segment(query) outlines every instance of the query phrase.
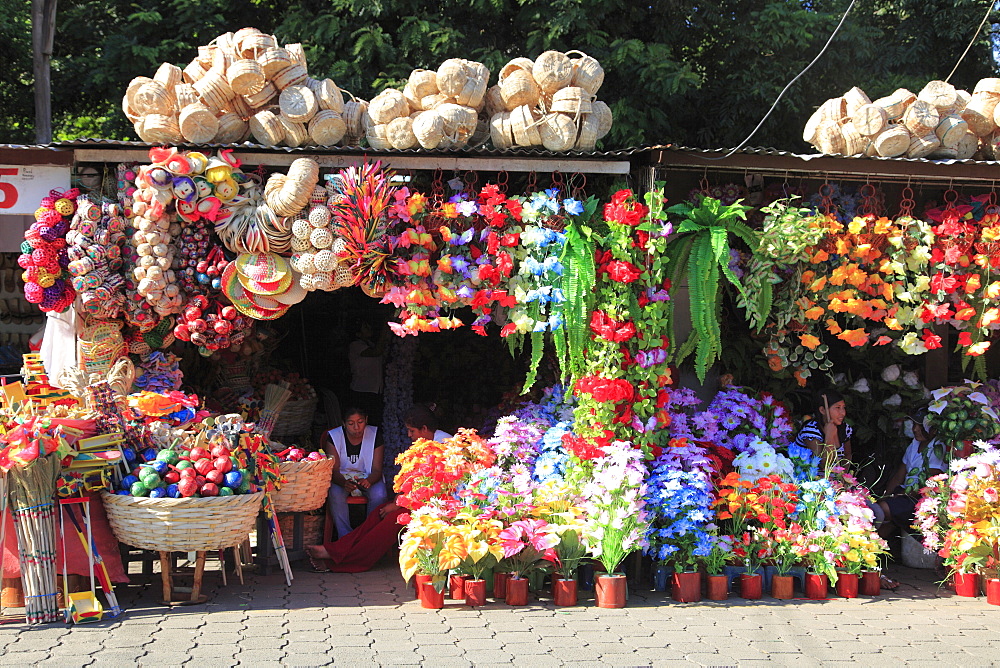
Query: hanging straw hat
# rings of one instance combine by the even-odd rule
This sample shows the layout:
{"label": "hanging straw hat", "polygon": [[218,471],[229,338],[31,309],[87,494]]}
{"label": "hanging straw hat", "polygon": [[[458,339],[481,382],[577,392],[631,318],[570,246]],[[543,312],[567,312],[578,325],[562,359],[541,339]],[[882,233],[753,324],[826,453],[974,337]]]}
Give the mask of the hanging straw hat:
{"label": "hanging straw hat", "polygon": [[285,306],[290,306],[301,302],[307,294],[307,291],[301,286],[300,282],[301,274],[293,271],[291,283],[287,291],[272,296],[275,301]]}
{"label": "hanging straw hat", "polygon": [[[251,318],[259,320],[271,320],[281,316],[287,311],[287,306],[277,310],[262,309],[253,302],[246,289],[240,281],[235,262],[229,264],[223,272],[221,283],[223,292],[237,310]],[[289,283],[291,277],[289,273]]]}
{"label": "hanging straw hat", "polygon": [[238,280],[248,292],[248,296],[252,302],[258,305],[262,305],[258,302],[254,301],[254,297],[258,295],[268,296],[282,293],[288,290],[292,280],[291,273],[286,274],[279,280],[271,282],[263,282],[250,279],[242,275],[237,272]]}
{"label": "hanging straw hat", "polygon": [[291,272],[291,268],[285,258],[273,253],[246,253],[238,256],[233,263],[236,267],[236,271],[242,276],[252,280],[267,283],[278,282]]}

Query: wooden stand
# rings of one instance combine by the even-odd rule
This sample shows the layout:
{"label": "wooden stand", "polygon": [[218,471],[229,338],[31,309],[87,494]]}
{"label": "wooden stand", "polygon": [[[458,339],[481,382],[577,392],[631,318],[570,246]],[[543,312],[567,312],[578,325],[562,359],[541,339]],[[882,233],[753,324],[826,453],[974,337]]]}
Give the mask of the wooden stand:
{"label": "wooden stand", "polygon": [[[160,551],[161,574],[163,589],[163,604],[170,606],[192,605],[205,603],[209,598],[201,593],[205,562],[207,553],[203,551],[196,552],[195,566],[193,570],[193,587],[179,587],[174,584],[174,577],[192,572],[190,568],[178,568],[175,563],[175,557],[171,552]],[[186,599],[174,599],[175,593],[185,593],[190,591],[190,597]]]}

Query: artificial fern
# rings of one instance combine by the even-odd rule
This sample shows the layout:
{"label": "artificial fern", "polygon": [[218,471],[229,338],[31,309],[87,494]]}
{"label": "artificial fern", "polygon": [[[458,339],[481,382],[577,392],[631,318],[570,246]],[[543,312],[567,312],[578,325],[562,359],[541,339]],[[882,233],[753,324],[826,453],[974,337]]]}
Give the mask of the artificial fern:
{"label": "artificial fern", "polygon": [[[686,279],[689,289],[692,332],[684,342],[675,348],[677,352],[671,357],[678,364],[694,351],[695,370],[699,380],[704,381],[707,371],[720,357],[722,348],[720,321],[721,311],[721,286],[720,279],[723,275],[739,292],[744,299],[749,298],[743,285],[729,267],[730,251],[730,235],[734,235],[755,251],[758,241],[757,234],[743,222],[749,209],[738,201],[731,205],[724,205],[717,199],[703,196],[697,206],[685,202],[668,209],[668,213],[683,217],[674,228],[677,235],[668,248],[672,285],[679,286]],[[671,332],[674,326],[672,307],[669,316]]]}

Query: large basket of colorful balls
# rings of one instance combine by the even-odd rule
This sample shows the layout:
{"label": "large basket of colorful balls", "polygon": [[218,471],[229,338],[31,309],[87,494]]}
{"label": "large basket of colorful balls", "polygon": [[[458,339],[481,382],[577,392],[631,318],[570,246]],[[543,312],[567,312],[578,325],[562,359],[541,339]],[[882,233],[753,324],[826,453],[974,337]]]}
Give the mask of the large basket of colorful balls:
{"label": "large basket of colorful balls", "polygon": [[113,531],[119,542],[152,551],[207,551],[227,548],[242,543],[252,530],[264,496],[252,483],[250,473],[224,444],[208,448],[198,446],[187,451],[161,450],[154,460],[138,467],[137,474],[124,477],[116,493],[103,495],[106,512]]}

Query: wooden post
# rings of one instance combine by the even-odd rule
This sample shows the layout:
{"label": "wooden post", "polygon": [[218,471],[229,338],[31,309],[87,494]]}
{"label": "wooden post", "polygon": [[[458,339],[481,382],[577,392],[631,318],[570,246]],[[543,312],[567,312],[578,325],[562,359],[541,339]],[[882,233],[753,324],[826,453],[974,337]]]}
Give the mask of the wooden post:
{"label": "wooden post", "polygon": [[163,596],[163,602],[168,603],[173,601],[172,582],[172,564],[171,553],[164,551],[160,551],[161,573]]}
{"label": "wooden post", "polygon": [[[196,559],[192,590],[190,598],[191,602],[198,602],[201,595],[201,591],[205,566],[207,552],[201,551],[196,553]],[[225,568],[223,562],[223,569]]]}
{"label": "wooden post", "polygon": [[31,19],[32,27],[33,60],[36,144],[46,144],[52,141],[51,86],[51,70],[50,65],[53,49],[57,0],[32,0]]}

